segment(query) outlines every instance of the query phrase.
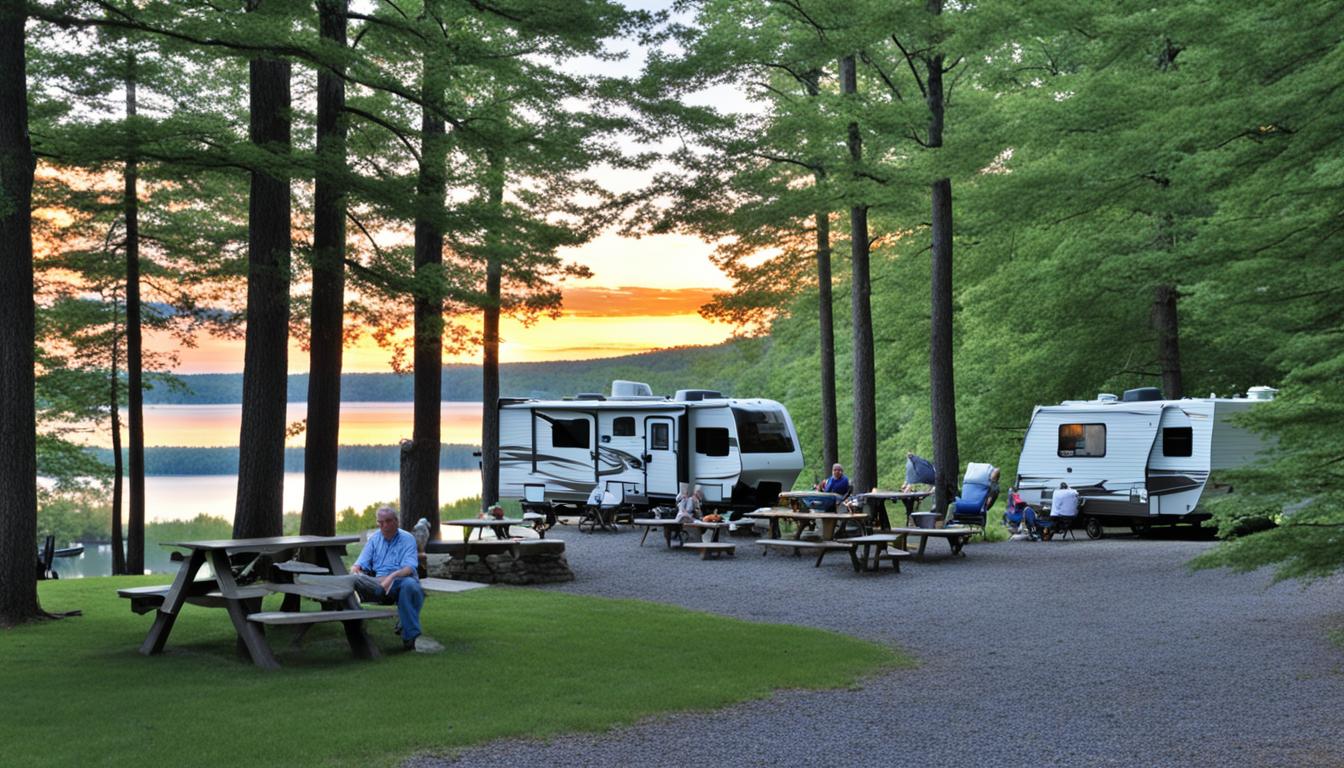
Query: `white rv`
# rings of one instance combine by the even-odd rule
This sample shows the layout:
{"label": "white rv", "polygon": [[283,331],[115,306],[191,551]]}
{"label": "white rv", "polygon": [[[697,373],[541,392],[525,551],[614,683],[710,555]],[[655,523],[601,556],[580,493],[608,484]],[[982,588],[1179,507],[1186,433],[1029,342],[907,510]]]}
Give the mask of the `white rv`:
{"label": "white rv", "polygon": [[570,400],[499,399],[500,496],[534,502],[581,504],[596,486],[616,490],[628,502],[640,507],[674,502],[681,484],[701,485],[708,506],[722,508],[753,508],[776,503],[779,491],[791,488],[804,463],[796,430],[786,409],[778,402],[761,399],[730,399],[708,390],[681,390],[672,398],[653,396],[647,383],[613,381],[611,395],[581,394]]}
{"label": "white rv", "polygon": [[1253,387],[1247,397],[1164,400],[1156,388],[1129,389],[1121,399],[1105,393],[1090,401],[1066,401],[1054,406],[1036,406],[1024,440],[1015,487],[1027,503],[1039,506],[1063,481],[1080,493],[1090,535],[1099,536],[1101,524],[1130,525],[1137,529],[1158,523],[1197,522],[1209,516],[1197,507],[1203,493],[1228,489],[1216,482],[1216,471],[1249,464],[1264,446],[1258,435],[1229,422],[1229,418],[1272,398],[1276,390],[1266,387]]}

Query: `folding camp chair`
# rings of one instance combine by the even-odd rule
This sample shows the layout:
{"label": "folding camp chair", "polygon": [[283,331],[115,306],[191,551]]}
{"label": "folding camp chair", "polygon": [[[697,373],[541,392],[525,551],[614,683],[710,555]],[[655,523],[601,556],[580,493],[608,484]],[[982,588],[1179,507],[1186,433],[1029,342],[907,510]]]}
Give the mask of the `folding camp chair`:
{"label": "folding camp chair", "polygon": [[523,499],[521,505],[524,520],[528,521],[541,538],[545,537],[545,532],[557,524],[558,518],[555,509],[545,498],[545,486],[541,484],[523,484]]}
{"label": "folding camp chair", "polygon": [[595,487],[583,508],[582,517],[577,525],[580,531],[589,533],[599,530],[614,532],[619,530],[615,521],[617,512],[624,503],[625,485],[619,482],[607,482],[605,489],[600,485]]}
{"label": "folding camp chair", "polygon": [[998,492],[997,483],[990,479],[996,469],[992,465],[984,463],[969,463],[967,467],[961,492],[953,502],[948,524],[959,524],[978,528],[977,532],[983,535],[989,511],[997,500]]}

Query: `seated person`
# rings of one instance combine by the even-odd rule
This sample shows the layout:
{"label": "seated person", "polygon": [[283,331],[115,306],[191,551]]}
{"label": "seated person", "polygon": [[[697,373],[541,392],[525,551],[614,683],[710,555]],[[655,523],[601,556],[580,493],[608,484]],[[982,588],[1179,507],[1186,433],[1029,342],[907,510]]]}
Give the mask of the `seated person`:
{"label": "seated person", "polygon": [[1035,511],[1032,507],[1025,503],[1020,494],[1010,489],[1009,503],[1004,514],[1004,522],[1011,532],[1015,534],[1022,533],[1027,535],[1033,540],[1039,539],[1039,530]]}
{"label": "seated person", "polygon": [[1066,482],[1061,482],[1058,490],[1052,495],[1050,512],[1049,516],[1040,521],[1040,526],[1045,529],[1044,537],[1048,539],[1052,536],[1055,522],[1062,518],[1076,518],[1080,507],[1079,493],[1074,489],[1069,487]]}
{"label": "seated person", "polygon": [[[835,463],[832,468],[832,474],[827,480],[814,486],[815,490],[825,493],[833,493],[847,498],[852,490],[850,480],[844,474],[843,466],[839,463]],[[836,501],[832,499],[827,499],[818,504],[808,504],[809,507],[821,512],[827,512],[834,511],[836,507]]]}
{"label": "seated person", "polygon": [[674,522],[679,524],[697,521],[701,517],[702,511],[703,491],[700,486],[696,486],[692,492],[679,500],[677,507],[678,511]]}
{"label": "seated person", "polygon": [[[905,481],[901,488],[901,492],[909,492],[930,489],[936,482],[936,470],[931,462],[908,451],[905,472]],[[923,489],[919,486],[928,486]]]}
{"label": "seated person", "polygon": [[420,613],[424,600],[424,594],[417,576],[418,552],[415,536],[399,528],[397,514],[391,507],[383,506],[376,511],[378,534],[371,536],[351,570],[354,577],[354,587],[365,600],[397,604],[399,622],[404,647],[408,650],[416,650],[417,639],[421,636]]}

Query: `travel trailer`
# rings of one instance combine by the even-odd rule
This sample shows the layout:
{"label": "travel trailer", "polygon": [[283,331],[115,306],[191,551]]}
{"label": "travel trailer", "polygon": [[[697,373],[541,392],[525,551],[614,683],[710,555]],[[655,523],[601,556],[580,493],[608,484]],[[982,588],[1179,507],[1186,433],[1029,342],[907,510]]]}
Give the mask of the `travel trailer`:
{"label": "travel trailer", "polygon": [[1039,507],[1063,481],[1080,493],[1089,535],[1100,536],[1102,525],[1128,525],[1138,530],[1154,524],[1198,522],[1210,516],[1198,508],[1201,497],[1207,493],[1230,490],[1216,480],[1218,471],[1250,464],[1265,445],[1258,435],[1228,421],[1232,417],[1273,398],[1276,389],[1254,386],[1246,397],[1164,400],[1156,387],[1127,390],[1122,397],[1102,393],[1096,400],[1063,402],[1056,406],[1036,406],[1024,440],[1015,488],[1026,502]]}
{"label": "travel trailer", "polygon": [[790,489],[804,465],[801,447],[791,417],[781,404],[772,400],[724,398],[720,393],[706,390],[680,390],[671,398],[653,395],[648,384],[616,380],[609,395],[583,394],[560,400],[504,398],[499,399],[500,497],[555,504],[582,504],[596,486],[611,491],[627,504],[642,507],[673,503],[680,488],[700,485],[708,507],[751,509],[776,503],[781,490]]}

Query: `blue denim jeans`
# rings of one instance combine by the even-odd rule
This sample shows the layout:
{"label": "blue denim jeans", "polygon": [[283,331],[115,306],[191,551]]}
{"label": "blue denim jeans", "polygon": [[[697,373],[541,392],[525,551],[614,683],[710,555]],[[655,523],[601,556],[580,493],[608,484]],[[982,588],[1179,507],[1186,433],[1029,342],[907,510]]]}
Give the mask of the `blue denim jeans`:
{"label": "blue denim jeans", "polygon": [[396,603],[403,642],[412,640],[421,634],[420,613],[424,600],[424,592],[417,577],[413,575],[400,578],[394,581],[390,591],[384,592],[377,578],[362,573],[339,576],[304,576],[295,580],[301,583],[317,583],[340,584],[355,590],[363,601],[385,604]]}

